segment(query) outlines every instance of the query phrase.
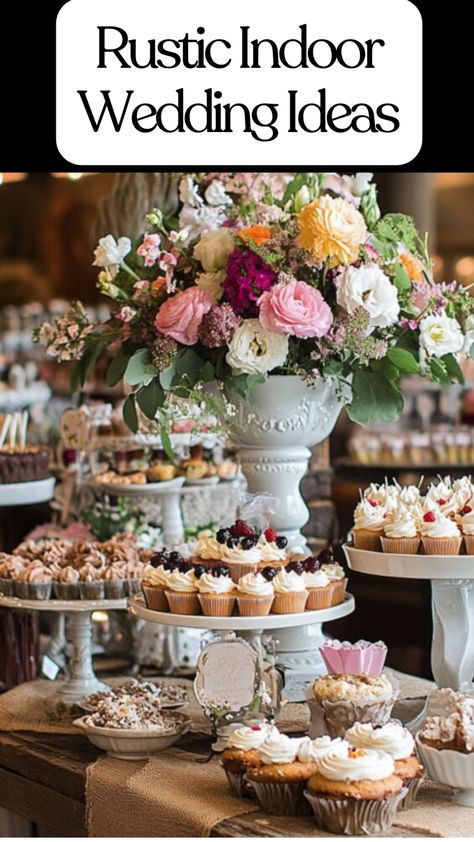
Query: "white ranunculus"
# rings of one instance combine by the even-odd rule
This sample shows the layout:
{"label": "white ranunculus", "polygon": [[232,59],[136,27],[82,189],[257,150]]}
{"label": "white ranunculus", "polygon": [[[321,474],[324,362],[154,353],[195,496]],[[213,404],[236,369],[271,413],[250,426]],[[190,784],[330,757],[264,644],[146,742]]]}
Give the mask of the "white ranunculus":
{"label": "white ranunculus", "polygon": [[222,209],[203,204],[199,207],[193,207],[188,204],[184,204],[179,215],[180,230],[188,229],[188,233],[187,242],[193,242],[204,233],[212,229],[218,228],[222,223],[223,218],[222,213]]}
{"label": "white ranunculus", "polygon": [[351,179],[351,188],[352,192],[355,196],[360,197],[367,191],[371,183],[373,177],[373,173],[362,172],[360,173],[356,173]]}
{"label": "white ranunculus", "polygon": [[258,319],[248,319],[237,328],[229,344],[229,349],[225,359],[232,368],[248,374],[266,373],[284,364],[288,354],[288,336],[275,333],[262,327]]}
{"label": "white ranunculus", "polygon": [[225,206],[233,203],[232,201],[226,192],[224,186],[221,181],[214,179],[207,188],[204,194],[206,202],[210,205],[215,206]]}
{"label": "white ranunculus", "polygon": [[421,320],[420,325],[420,344],[421,348],[428,356],[437,357],[441,357],[446,354],[459,352],[462,348],[464,344],[464,337],[460,326],[457,320],[441,314],[442,315],[430,315]]}
{"label": "white ranunculus", "polygon": [[223,296],[223,285],[225,278],[225,271],[221,270],[217,270],[219,271],[202,273],[197,275],[196,286],[200,289],[210,294],[214,302],[216,302]]}
{"label": "white ranunculus", "polygon": [[182,203],[190,205],[193,207],[197,207],[203,203],[202,199],[199,195],[197,188],[191,175],[186,175],[181,178],[179,185],[179,198]]}
{"label": "white ranunculus", "polygon": [[126,255],[130,252],[132,245],[131,240],[127,237],[120,237],[118,241],[110,234],[100,239],[98,245],[94,251],[95,258],[93,265],[104,267],[114,267],[118,266]]}
{"label": "white ranunculus", "polygon": [[194,248],[194,255],[201,263],[206,272],[213,272],[225,268],[229,254],[231,253],[235,246],[234,238],[231,232],[228,228],[220,228],[205,232]]}
{"label": "white ranunculus", "polygon": [[390,326],[397,321],[400,309],[398,299],[397,290],[388,277],[376,264],[357,267],[348,266],[337,281],[337,303],[352,315],[358,307],[365,309],[369,315],[369,329]]}

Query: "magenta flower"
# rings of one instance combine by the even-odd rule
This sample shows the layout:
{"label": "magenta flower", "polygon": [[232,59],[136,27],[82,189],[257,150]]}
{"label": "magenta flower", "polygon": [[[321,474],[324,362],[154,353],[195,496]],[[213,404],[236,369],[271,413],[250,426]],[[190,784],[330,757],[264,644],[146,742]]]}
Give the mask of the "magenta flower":
{"label": "magenta flower", "polygon": [[198,333],[199,340],[207,347],[212,348],[219,347],[230,342],[235,331],[241,320],[237,317],[229,304],[214,305],[203,317]]}
{"label": "magenta flower", "polygon": [[230,253],[227,264],[227,274],[223,285],[224,293],[236,314],[248,317],[258,315],[258,310],[257,302],[262,293],[271,288],[277,279],[277,273],[255,252],[249,249],[240,249],[236,248]]}

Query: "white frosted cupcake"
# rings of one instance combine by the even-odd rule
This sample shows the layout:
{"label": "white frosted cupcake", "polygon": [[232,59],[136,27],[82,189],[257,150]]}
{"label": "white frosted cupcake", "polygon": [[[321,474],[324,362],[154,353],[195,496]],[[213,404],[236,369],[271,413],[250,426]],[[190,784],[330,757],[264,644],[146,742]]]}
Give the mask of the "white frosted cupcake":
{"label": "white frosted cupcake", "polygon": [[244,776],[249,769],[262,763],[258,751],[273,730],[273,726],[265,722],[249,726],[242,726],[233,731],[227,739],[227,746],[222,755],[221,763],[226,773],[232,791],[238,798],[253,797],[253,788],[244,780]]}
{"label": "white frosted cupcake", "polygon": [[301,742],[300,738],[291,738],[281,733],[275,728],[258,750],[260,764],[249,768],[244,778],[251,783],[262,811],[275,815],[300,815],[309,814],[308,805],[304,797],[304,790],[309,777],[316,771],[317,763],[315,759],[305,762],[298,759],[298,752]]}
{"label": "white frosted cupcake", "polygon": [[308,596],[305,608],[308,610],[318,610],[330,607],[333,603],[333,588],[330,579],[322,569],[311,571],[305,570],[302,576],[304,585],[308,592]]}
{"label": "white frosted cupcake", "polygon": [[431,508],[431,504],[427,504],[425,508],[424,514],[419,526],[422,538],[422,543],[424,551],[426,555],[458,555],[462,544],[462,535],[457,525],[453,520],[442,513],[439,509]]}
{"label": "white frosted cupcake", "polygon": [[293,569],[289,572],[283,567],[275,576],[272,583],[274,588],[275,596],[272,607],[272,613],[280,614],[293,613],[299,613],[304,611],[308,597],[308,593],[303,576],[296,573]]}
{"label": "white frosted cupcake", "polygon": [[388,553],[409,554],[417,554],[420,543],[420,537],[415,517],[408,507],[400,503],[397,509],[387,517],[384,527],[384,534],[381,538],[381,542],[383,551]]}
{"label": "white frosted cupcake", "polygon": [[202,574],[197,580],[198,590],[198,598],[204,615],[211,616],[230,616],[234,607],[235,597],[235,585],[231,578],[229,569],[222,566],[217,566],[208,572]]}
{"label": "white frosted cupcake", "polygon": [[337,605],[344,601],[345,593],[348,581],[343,567],[337,562],[334,562],[326,564],[322,564],[321,569],[329,579],[332,585],[332,605]]}
{"label": "white frosted cupcake", "polygon": [[297,757],[301,762],[306,763],[317,761],[328,754],[333,754],[343,756],[347,755],[349,747],[349,743],[344,739],[338,738],[332,738],[326,735],[312,740],[308,737],[302,738],[298,749]]}
{"label": "white frosted cupcake", "polygon": [[152,610],[163,611],[169,611],[168,603],[165,592],[169,585],[170,577],[172,572],[172,568],[165,568],[163,564],[156,566],[150,564],[145,567],[143,580],[141,585],[147,607]]}
{"label": "white frosted cupcake", "polygon": [[198,581],[192,568],[184,569],[187,565],[184,563],[177,569],[173,570],[169,578],[167,587],[165,591],[166,597],[168,601],[170,611],[177,614],[194,615],[200,614],[200,604],[198,598]]}
{"label": "white frosted cupcake", "polygon": [[353,540],[356,548],[372,551],[380,551],[380,540],[384,530],[386,510],[371,498],[361,500],[357,506],[354,513]]}
{"label": "white frosted cupcake", "polygon": [[457,522],[464,538],[465,545],[467,554],[474,554],[474,503],[473,506],[466,503],[457,516]]}
{"label": "white frosted cupcake", "polygon": [[237,586],[237,601],[239,612],[241,616],[264,616],[269,614],[274,600],[274,588],[272,582],[265,579],[262,573],[249,573],[239,579]]}

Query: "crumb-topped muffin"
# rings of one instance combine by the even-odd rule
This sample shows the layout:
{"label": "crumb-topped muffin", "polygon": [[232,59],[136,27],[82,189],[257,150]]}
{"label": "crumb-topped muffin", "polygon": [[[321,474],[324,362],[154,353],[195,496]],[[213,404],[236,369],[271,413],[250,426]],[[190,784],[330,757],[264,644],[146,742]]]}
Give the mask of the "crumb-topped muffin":
{"label": "crumb-topped muffin", "polygon": [[383,725],[389,720],[397,694],[394,687],[385,675],[347,674],[332,674],[321,676],[313,683],[311,696],[306,700],[311,711],[310,736],[315,737],[327,734],[333,737],[344,737],[346,730],[356,722],[371,722],[376,725]]}
{"label": "crumb-topped muffin", "polygon": [[321,702],[326,701],[334,702],[343,701],[363,702],[382,701],[390,699],[393,694],[393,687],[385,675],[345,675],[337,674],[321,676],[313,683],[313,691],[316,699]]}

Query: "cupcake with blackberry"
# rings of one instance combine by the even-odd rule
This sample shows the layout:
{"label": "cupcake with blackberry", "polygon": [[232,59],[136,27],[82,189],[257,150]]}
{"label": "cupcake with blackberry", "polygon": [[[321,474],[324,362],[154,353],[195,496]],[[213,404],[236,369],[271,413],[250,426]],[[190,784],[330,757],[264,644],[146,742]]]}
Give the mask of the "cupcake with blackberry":
{"label": "cupcake with blackberry", "polygon": [[178,566],[183,560],[178,552],[170,552],[164,551],[155,554],[150,560],[149,564],[145,567],[144,574],[141,586],[147,607],[152,610],[163,611],[169,611],[168,601],[165,592],[169,584],[170,575]]}
{"label": "cupcake with blackberry", "polygon": [[198,598],[198,584],[199,580],[196,576],[191,562],[186,561],[182,561],[172,572],[169,578],[165,592],[168,601],[169,609],[172,613],[187,615],[197,615],[201,613],[200,604]]}
{"label": "cupcake with blackberry", "polygon": [[270,565],[277,567],[283,566],[289,561],[288,550],[288,541],[286,537],[278,534],[276,530],[272,528],[266,528],[258,538],[257,545],[260,555],[259,567]]}
{"label": "cupcake with blackberry", "polygon": [[194,570],[194,575],[197,582],[198,592],[198,598],[203,614],[207,616],[217,616],[222,617],[231,615],[234,607],[236,591],[235,585],[230,576],[230,568],[222,564],[213,567],[209,569],[203,565],[195,565]]}
{"label": "cupcake with blackberry", "polygon": [[270,566],[254,573],[249,573],[239,579],[237,586],[237,603],[240,616],[264,616],[269,614],[271,609],[274,598],[274,590],[272,581],[278,572],[278,568]]}
{"label": "cupcake with blackberry", "polygon": [[348,580],[344,568],[339,562],[335,560],[334,553],[332,547],[326,547],[318,553],[317,559],[320,564],[320,569],[330,580],[332,587],[332,605],[338,605],[344,601],[347,584]]}
{"label": "cupcake with blackberry", "polygon": [[236,584],[239,579],[247,573],[256,571],[260,558],[260,554],[257,546],[258,536],[251,525],[242,520],[238,520],[230,527],[222,528],[217,531],[215,538],[205,538],[198,541],[195,553],[195,560],[199,563],[207,563],[210,567],[223,563],[228,565],[231,571],[231,577]]}
{"label": "cupcake with blackberry", "polygon": [[[304,584],[308,592],[308,596],[306,604],[306,610],[318,610],[331,607],[333,603],[333,595],[334,591],[330,580],[326,573],[320,567],[320,563],[316,557],[309,557],[303,562],[292,562],[297,568],[301,565],[303,569],[302,573]],[[286,567],[289,569],[290,565]]]}
{"label": "cupcake with blackberry", "polygon": [[275,595],[272,607],[272,613],[280,614],[299,613],[304,611],[308,597],[308,591],[304,579],[304,564],[300,561],[292,561],[285,568],[281,568],[275,576],[273,580],[273,586]]}

